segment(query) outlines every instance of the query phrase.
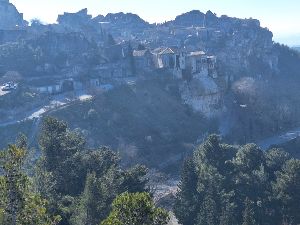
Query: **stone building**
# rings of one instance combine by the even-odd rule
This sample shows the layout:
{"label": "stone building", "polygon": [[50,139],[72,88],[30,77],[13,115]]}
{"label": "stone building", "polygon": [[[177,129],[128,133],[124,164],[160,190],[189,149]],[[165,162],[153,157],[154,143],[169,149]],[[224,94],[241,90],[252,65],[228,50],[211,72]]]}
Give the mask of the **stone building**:
{"label": "stone building", "polygon": [[135,69],[138,71],[149,71],[153,69],[154,67],[153,55],[152,54],[149,49],[144,49],[146,50],[134,50],[133,53],[134,61],[135,65]]}
{"label": "stone building", "polygon": [[211,76],[213,78],[217,78],[216,63],[216,57],[214,56],[208,56],[202,51],[197,51],[195,52],[190,52],[187,56],[187,66],[190,72],[191,72],[192,78],[196,78],[203,77]]}
{"label": "stone building", "polygon": [[155,64],[155,67],[159,69],[173,69],[175,66],[175,53],[171,48],[167,47],[165,48],[158,48],[153,51],[154,60]]}
{"label": "stone building", "polygon": [[157,69],[166,69],[170,71],[176,79],[177,78],[182,78],[182,73],[185,68],[186,70],[186,53],[182,50],[179,48],[172,48],[168,47],[166,48],[159,48],[155,49],[152,53],[153,53],[154,64]]}

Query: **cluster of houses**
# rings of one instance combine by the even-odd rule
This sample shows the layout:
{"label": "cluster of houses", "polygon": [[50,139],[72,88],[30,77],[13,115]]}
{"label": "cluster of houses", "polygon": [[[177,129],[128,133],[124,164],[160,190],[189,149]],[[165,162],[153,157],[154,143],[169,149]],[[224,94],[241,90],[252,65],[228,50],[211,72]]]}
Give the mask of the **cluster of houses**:
{"label": "cluster of houses", "polygon": [[[203,77],[209,77],[215,79],[218,77],[216,66],[217,61],[215,56],[211,56],[202,51],[191,51],[191,52],[180,50],[179,48],[161,47],[153,50],[147,49],[133,50],[134,67],[137,75],[143,74],[150,74],[154,71],[160,71],[164,74],[171,74],[174,79],[195,79]],[[45,94],[56,94],[69,91],[79,91],[85,89],[95,89],[105,91],[110,90],[115,85],[126,82],[128,78],[134,78],[133,72],[130,70],[129,62],[124,59],[113,64],[108,63],[95,67],[93,73],[95,75],[86,77],[84,82],[76,76],[67,76],[68,78],[59,80],[45,79],[44,81],[40,80],[33,84],[33,90]]]}
{"label": "cluster of houses", "polygon": [[152,71],[156,69],[160,69],[167,70],[173,74],[174,78],[180,79],[184,78],[184,75],[187,74],[193,78],[209,76],[213,78],[217,78],[216,62],[216,57],[207,55],[204,51],[194,51],[190,52],[184,51],[178,48],[162,47],[152,50],[148,49],[138,50],[134,50],[133,53],[136,69],[139,71]]}

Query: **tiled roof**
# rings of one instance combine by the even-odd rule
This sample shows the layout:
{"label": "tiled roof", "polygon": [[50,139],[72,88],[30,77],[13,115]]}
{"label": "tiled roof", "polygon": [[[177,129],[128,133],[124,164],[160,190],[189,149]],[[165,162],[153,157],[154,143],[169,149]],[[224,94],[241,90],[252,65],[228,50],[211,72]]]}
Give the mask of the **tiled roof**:
{"label": "tiled roof", "polygon": [[159,53],[160,54],[162,55],[163,54],[174,54],[175,52],[170,48],[166,48]]}
{"label": "tiled roof", "polygon": [[169,54],[173,54],[176,52],[169,47],[159,47],[161,48],[157,48],[152,51],[154,54],[160,54],[158,55]]}

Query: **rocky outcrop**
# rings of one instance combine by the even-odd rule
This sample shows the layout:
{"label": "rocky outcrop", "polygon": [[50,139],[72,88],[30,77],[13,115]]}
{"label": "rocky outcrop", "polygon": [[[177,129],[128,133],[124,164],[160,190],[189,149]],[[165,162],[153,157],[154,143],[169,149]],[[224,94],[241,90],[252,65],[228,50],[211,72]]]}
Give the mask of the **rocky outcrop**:
{"label": "rocky outcrop", "polygon": [[209,77],[203,77],[192,80],[192,82],[184,82],[181,86],[180,90],[182,99],[184,103],[190,106],[194,111],[199,112],[205,116],[209,118],[217,116],[224,110],[224,106],[222,100],[222,89],[216,84],[215,80]]}
{"label": "rocky outcrop", "polygon": [[89,25],[91,22],[92,16],[87,13],[87,9],[86,8],[74,13],[64,13],[63,15],[59,15],[57,20],[59,24],[67,28],[74,30],[80,30],[84,27],[83,26]]}
{"label": "rocky outcrop", "polygon": [[0,0],[0,29],[5,30],[9,30],[21,28],[27,25],[27,23],[23,18],[23,14],[18,12],[18,11],[14,5],[9,2],[9,0]]}
{"label": "rocky outcrop", "polygon": [[63,27],[65,31],[81,32],[90,39],[93,39],[99,42],[104,40],[106,35],[110,34],[117,38],[121,37],[125,39],[131,39],[133,35],[143,32],[143,30],[149,28],[150,24],[140,18],[138,15],[130,13],[110,13],[105,16],[99,15],[94,18],[88,14],[87,9],[83,9],[75,13],[64,13],[63,15],[59,15],[57,20],[59,25],[58,30]]}
{"label": "rocky outcrop", "polygon": [[185,13],[176,17],[174,21],[170,21],[169,23],[176,26],[203,26],[205,19],[205,14],[201,12],[198,10],[194,10],[187,13]]}
{"label": "rocky outcrop", "polygon": [[94,41],[98,42],[103,41],[103,38],[104,34],[99,23],[96,21],[92,19],[92,15],[88,14],[88,12],[86,8],[74,13],[66,13],[66,11],[63,15],[59,15],[57,20],[59,25],[55,27],[55,31],[63,33],[64,32],[77,32],[81,33],[87,38]]}
{"label": "rocky outcrop", "polygon": [[121,13],[110,13],[106,15],[103,21],[103,22],[107,22],[111,23],[112,26],[116,26],[121,28],[121,27],[125,28],[125,27],[129,29],[134,27],[137,28],[147,28],[149,27],[149,23],[140,18],[138,15],[130,13],[126,13],[119,12]]}
{"label": "rocky outcrop", "polygon": [[149,23],[140,18],[138,15],[130,13],[125,13],[122,12],[118,13],[110,13],[105,16],[105,17],[100,15],[94,18],[93,21],[101,25],[102,29],[107,33],[111,34],[116,38],[120,40],[129,40],[133,39],[137,37],[142,37],[144,31],[152,27]]}

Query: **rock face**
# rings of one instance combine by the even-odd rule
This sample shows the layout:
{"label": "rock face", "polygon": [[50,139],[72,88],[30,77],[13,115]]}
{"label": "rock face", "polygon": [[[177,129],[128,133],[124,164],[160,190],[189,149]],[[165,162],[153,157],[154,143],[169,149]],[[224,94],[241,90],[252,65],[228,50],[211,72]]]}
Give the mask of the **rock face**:
{"label": "rock face", "polygon": [[89,40],[93,40],[97,42],[99,42],[103,40],[103,36],[104,36],[103,32],[99,24],[95,22],[96,21],[92,19],[92,15],[88,14],[88,10],[86,8],[74,13],[66,13],[66,11],[63,15],[59,15],[57,20],[58,24],[59,25],[55,27],[55,31],[64,33],[69,32],[76,32],[84,34]]}
{"label": "rock face", "polygon": [[68,28],[72,29],[76,31],[80,30],[85,26],[89,25],[91,21],[92,17],[92,16],[87,13],[87,9],[83,9],[75,13],[64,13],[63,15],[59,15],[57,20],[59,24],[67,28]]}
{"label": "rock face", "polygon": [[105,17],[100,15],[97,17],[93,19],[93,20],[99,24],[109,33],[120,40],[130,40],[136,37],[141,37],[144,31],[152,27],[149,23],[140,18],[138,15],[130,13],[125,13],[121,12],[119,13],[110,13],[105,16]]}
{"label": "rock face", "polygon": [[15,29],[26,26],[28,24],[27,23],[23,18],[23,14],[18,12],[18,11],[14,5],[10,3],[9,4],[9,0],[0,0],[0,29],[5,30],[10,30]]}
{"label": "rock face", "polygon": [[106,15],[104,19],[104,22],[109,22],[113,25],[121,27],[121,26],[129,28],[129,29],[134,27],[139,28],[147,28],[149,25],[146,21],[142,20],[138,15],[130,13],[125,13],[127,14],[121,13],[116,13],[114,14],[110,13]]}
{"label": "rock face", "polygon": [[181,86],[181,97],[184,103],[190,106],[194,111],[202,113],[206,117],[211,118],[209,117],[214,117],[221,113],[224,109],[222,98],[222,89],[216,84],[215,80],[210,77],[202,77],[193,80],[193,82],[188,83],[184,83]]}
{"label": "rock face", "polygon": [[201,26],[204,24],[205,20],[205,14],[201,12],[198,10],[193,10],[193,11],[186,13],[183,14],[176,17],[176,19],[172,22],[170,22],[174,25],[181,26],[190,26],[194,25],[197,26]]}

